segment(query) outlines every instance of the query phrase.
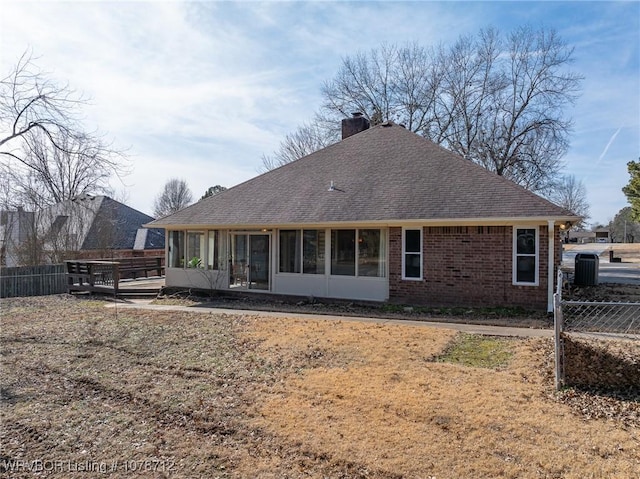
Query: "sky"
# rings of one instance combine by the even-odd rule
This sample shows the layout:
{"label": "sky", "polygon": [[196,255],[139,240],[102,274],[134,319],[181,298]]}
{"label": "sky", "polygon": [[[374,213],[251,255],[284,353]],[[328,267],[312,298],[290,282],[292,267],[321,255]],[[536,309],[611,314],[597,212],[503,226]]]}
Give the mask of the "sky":
{"label": "sky", "polygon": [[311,119],[320,106],[322,83],[333,78],[345,57],[377,48],[384,43],[452,44],[460,35],[474,35],[482,28],[495,27],[504,33],[524,24],[555,29],[564,41],[575,48],[572,70],[584,77],[581,96],[568,113],[574,121],[564,172],[584,182],[591,209],[591,223],[607,223],[627,202],[621,188],[628,183],[627,162],[640,158],[640,2],[531,2],[273,1],[209,1],[205,2],[115,1],[4,1],[0,7],[0,77],[6,77],[24,51],[31,51],[39,68],[59,83],[66,83],[91,100],[81,110],[87,130],[97,129],[129,158],[130,175],[112,182],[116,198],[145,213],[152,214],[154,199],[169,178],[184,178],[197,200],[212,185],[234,186],[259,174],[263,154],[272,154],[286,135]]}

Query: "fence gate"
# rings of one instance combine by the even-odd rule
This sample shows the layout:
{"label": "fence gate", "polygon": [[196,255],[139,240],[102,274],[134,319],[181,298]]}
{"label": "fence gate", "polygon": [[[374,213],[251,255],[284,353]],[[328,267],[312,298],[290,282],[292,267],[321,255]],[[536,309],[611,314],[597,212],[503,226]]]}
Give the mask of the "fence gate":
{"label": "fence gate", "polygon": [[560,389],[565,384],[564,366],[565,362],[563,338],[568,333],[597,333],[599,337],[606,337],[607,335],[632,339],[640,339],[640,303],[606,302],[572,301],[562,299],[563,272],[558,270],[557,287],[554,297],[555,367],[555,383],[556,389]]}

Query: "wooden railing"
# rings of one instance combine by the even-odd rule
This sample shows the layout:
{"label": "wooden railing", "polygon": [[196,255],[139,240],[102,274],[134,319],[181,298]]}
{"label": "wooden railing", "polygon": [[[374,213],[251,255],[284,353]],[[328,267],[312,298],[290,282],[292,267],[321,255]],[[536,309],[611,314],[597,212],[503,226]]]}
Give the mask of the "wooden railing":
{"label": "wooden railing", "polygon": [[112,260],[66,260],[67,292],[80,291],[111,292],[118,294],[120,287],[120,280],[129,278],[149,277],[149,273],[154,273],[158,276],[162,276],[164,272],[163,257],[134,257]]}

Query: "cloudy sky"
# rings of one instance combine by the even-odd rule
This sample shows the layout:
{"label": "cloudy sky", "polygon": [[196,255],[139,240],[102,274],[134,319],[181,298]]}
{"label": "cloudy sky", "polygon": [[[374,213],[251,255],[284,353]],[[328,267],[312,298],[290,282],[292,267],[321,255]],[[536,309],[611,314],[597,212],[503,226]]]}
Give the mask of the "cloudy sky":
{"label": "cloudy sky", "polygon": [[575,48],[573,70],[585,77],[582,95],[571,113],[575,126],[569,151],[564,159],[567,173],[576,175],[587,187],[593,222],[608,222],[627,202],[620,189],[629,181],[625,163],[640,157],[640,2],[341,2],[308,1],[304,2],[140,2],[96,1],[56,2],[4,1],[0,10],[0,73],[4,77],[27,48],[34,52],[39,67],[92,99],[83,112],[88,128],[99,128],[119,148],[127,150],[133,173],[114,185],[129,205],[150,215],[154,198],[169,177],[185,178],[197,199],[212,185],[232,186],[257,175],[263,154],[271,154],[285,135],[310,118],[320,105],[320,86],[335,75],[344,57],[388,43],[418,42],[426,46],[452,42],[462,34],[475,34],[481,27],[494,26],[506,32],[525,23],[556,29],[562,38]]}

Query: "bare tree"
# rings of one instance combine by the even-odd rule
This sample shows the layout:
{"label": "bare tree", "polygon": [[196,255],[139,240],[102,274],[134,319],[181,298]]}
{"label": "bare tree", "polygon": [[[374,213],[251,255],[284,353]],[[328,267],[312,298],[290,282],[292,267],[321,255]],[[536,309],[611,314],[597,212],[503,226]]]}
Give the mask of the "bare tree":
{"label": "bare tree", "polygon": [[192,194],[185,180],[181,179],[171,178],[164,186],[163,190],[156,198],[154,202],[154,215],[158,218],[163,217],[176,212],[191,204],[192,200]]}
{"label": "bare tree", "polygon": [[89,102],[66,85],[55,82],[45,73],[38,69],[30,54],[25,52],[7,76],[0,78],[0,209],[7,214],[3,217],[16,219],[11,227],[20,231],[19,235],[13,235],[5,228],[5,250],[18,264],[38,264],[63,257],[66,252],[79,249],[73,242],[74,235],[64,231],[66,214],[52,215],[53,206],[89,193],[105,193],[110,191],[109,181],[114,175],[119,177],[127,173],[126,157],[114,149],[96,132],[86,132],[81,123],[81,109]]}
{"label": "bare tree", "polygon": [[325,83],[322,89],[323,100],[322,113],[336,123],[342,118],[351,116],[351,112],[362,112],[374,126],[386,120],[393,120],[404,125],[413,132],[424,133],[434,119],[434,111],[442,75],[438,55],[434,50],[424,48],[414,43],[400,47],[395,45],[382,45],[379,50],[373,50],[367,54],[360,52],[352,58],[346,57],[334,79]]}
{"label": "bare tree", "polygon": [[[576,100],[582,77],[567,69],[572,61],[573,49],[566,45],[553,30],[534,30],[525,25],[504,36],[494,29],[481,30],[477,36],[462,37],[450,47],[424,48],[416,44],[401,46],[384,45],[369,52],[345,58],[336,76],[322,87],[323,103],[314,123],[301,127],[302,132],[316,125],[321,131],[356,111],[362,112],[374,125],[386,120],[393,120],[500,175],[504,176],[533,191],[547,193],[560,173],[562,157],[566,151],[571,123],[565,116],[566,107]],[[309,153],[296,135],[289,135],[284,143],[291,155],[275,155],[279,162],[262,161],[268,169]]]}
{"label": "bare tree", "polygon": [[268,171],[284,165],[290,162],[312,153],[333,143],[338,140],[337,129],[331,129],[322,127],[319,118],[316,123],[304,124],[298,128],[295,132],[288,134],[280,144],[279,149],[271,156],[263,155],[262,160],[262,171]]}
{"label": "bare tree", "polygon": [[59,148],[53,147],[47,140],[46,134],[41,131],[31,131],[23,137],[22,161],[18,161],[12,156],[6,156],[0,167],[3,176],[7,177],[12,185],[12,199],[14,203],[35,208],[45,207],[89,193],[96,194],[110,193],[109,180],[117,170],[118,174],[123,171],[115,160],[120,154],[106,149],[85,135],[79,133],[73,137],[64,137],[59,140]]}
{"label": "bare tree", "polygon": [[579,89],[581,77],[564,69],[571,62],[573,51],[552,31],[535,31],[528,27],[522,27],[511,33],[502,48],[496,33],[482,32],[478,46],[479,56],[483,62],[493,59],[493,65],[488,66],[482,82],[490,85],[486,95],[476,96],[478,102],[484,101],[484,107],[477,112],[479,134],[468,151],[456,149],[454,140],[456,135],[447,138],[447,145],[490,170],[509,178],[532,191],[545,192],[551,187],[562,166],[560,160],[566,151],[571,124],[564,116],[564,109],[575,100]]}
{"label": "bare tree", "polygon": [[104,142],[97,134],[84,131],[79,120],[80,109],[88,102],[66,85],[60,86],[37,68],[29,54],[24,53],[10,74],[0,80],[0,174],[9,179],[12,186],[11,198],[14,206],[23,205],[33,208],[42,207],[71,198],[87,192],[100,193],[108,189],[108,181],[113,175],[120,176],[127,172],[123,154]]}
{"label": "bare tree", "polygon": [[582,219],[579,223],[573,226],[578,228],[583,227],[584,223],[590,218],[590,206],[587,197],[586,189],[582,181],[578,180],[574,175],[565,175],[554,185],[548,198],[556,204],[566,209]]}

